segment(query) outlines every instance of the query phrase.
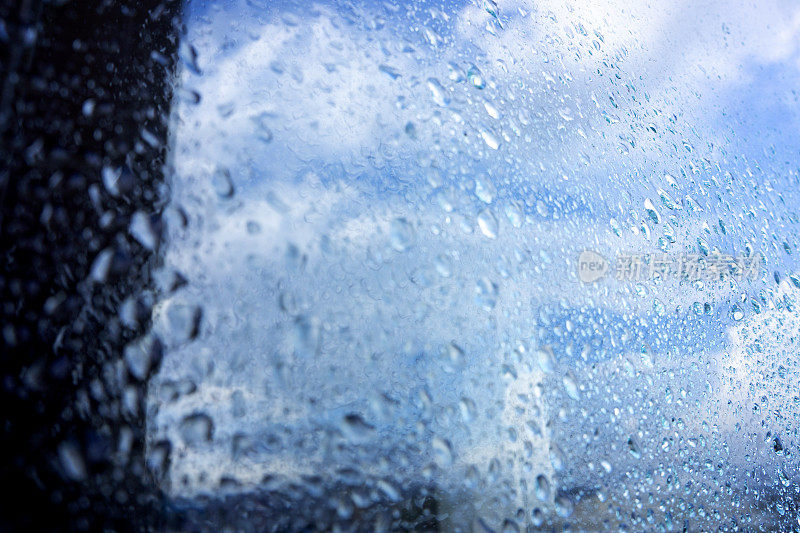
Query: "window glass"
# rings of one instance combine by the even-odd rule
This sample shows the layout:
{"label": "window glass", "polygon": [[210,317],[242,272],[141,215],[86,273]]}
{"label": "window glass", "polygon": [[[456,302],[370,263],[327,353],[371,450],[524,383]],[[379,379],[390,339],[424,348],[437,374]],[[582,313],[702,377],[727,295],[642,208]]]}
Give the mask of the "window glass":
{"label": "window glass", "polygon": [[158,282],[170,294],[155,307],[153,332],[165,345],[164,361],[148,392],[148,457],[162,487],[175,499],[267,493],[316,502],[332,523],[447,530],[551,528],[661,530],[797,528],[798,298],[798,83],[800,12],[791,2],[650,3],[525,1],[300,3],[247,0],[188,4],[170,138],[170,202]]}

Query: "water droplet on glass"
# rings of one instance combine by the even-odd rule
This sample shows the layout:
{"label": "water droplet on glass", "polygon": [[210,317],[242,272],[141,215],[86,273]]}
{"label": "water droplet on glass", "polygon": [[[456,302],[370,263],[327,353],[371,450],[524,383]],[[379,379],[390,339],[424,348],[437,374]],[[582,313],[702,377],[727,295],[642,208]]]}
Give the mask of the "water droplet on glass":
{"label": "water droplet on glass", "polygon": [[482,201],[487,204],[491,204],[497,193],[493,184],[485,177],[481,177],[475,179],[475,195]]}
{"label": "water droplet on glass", "polygon": [[446,278],[450,277],[452,272],[452,263],[449,257],[443,254],[439,254],[435,260],[435,267],[438,274],[443,277]]}
{"label": "water droplet on glass", "polygon": [[301,357],[309,358],[318,355],[320,343],[320,327],[316,320],[301,315],[295,318],[292,329],[292,335],[294,354]]}
{"label": "water droplet on glass", "polygon": [[652,221],[656,224],[660,224],[660,216],[652,202],[648,197],[644,203],[645,210]]}
{"label": "water droplet on glass", "polygon": [[540,527],[544,524],[545,516],[543,512],[540,508],[533,508],[531,515],[531,522],[534,527]]}
{"label": "water droplet on glass", "polygon": [[141,211],[137,211],[131,218],[129,229],[129,233],[143,246],[149,250],[154,251],[158,245],[160,236],[158,228],[160,226],[154,218],[146,214]]}
{"label": "water droplet on glass", "polygon": [[545,502],[550,499],[550,484],[548,478],[543,474],[539,474],[535,480],[535,492],[536,496],[540,501]]}
{"label": "water droplet on glass", "polygon": [[493,150],[497,150],[500,145],[500,141],[495,134],[487,129],[481,129],[480,134],[486,145]]}
{"label": "water droplet on glass", "polygon": [[440,467],[449,467],[453,461],[453,452],[451,443],[446,439],[437,436],[432,439],[432,447],[435,460]]}
{"label": "water droplet on glass", "polygon": [[571,375],[567,374],[562,379],[563,384],[566,392],[569,397],[574,400],[578,400],[580,396],[578,386],[574,379]]}
{"label": "water droplet on glass", "polygon": [[497,238],[498,234],[498,222],[495,216],[488,208],[479,213],[477,220],[478,221],[478,225],[483,235],[491,239]]}
{"label": "water droplet on glass", "polygon": [[128,372],[135,378],[141,381],[145,380],[158,364],[162,358],[163,349],[160,341],[155,337],[149,334],[129,344],[124,349],[123,356]]}
{"label": "water droplet on glass", "polygon": [[572,514],[573,510],[573,504],[566,494],[560,494],[555,499],[555,508],[556,512],[560,517],[564,518],[568,518]]}
{"label": "water droplet on glass", "polygon": [[621,236],[621,232],[622,230],[620,225],[615,218],[612,217],[609,222],[611,227],[613,231],[617,236]]}
{"label": "water droplet on glass", "polygon": [[428,87],[431,92],[431,97],[436,105],[442,107],[446,107],[450,104],[450,99],[445,88],[441,84],[437,78],[428,78],[427,83]]}
{"label": "water droplet on glass", "polygon": [[195,47],[190,43],[184,40],[182,40],[179,46],[179,57],[186,68],[195,75],[201,75],[202,73],[198,63],[198,53]]}
{"label": "water droplet on glass", "polygon": [[404,252],[411,246],[414,236],[414,230],[410,223],[404,218],[396,218],[391,222],[390,229],[390,243],[393,249],[399,252]]}
{"label": "water droplet on glass", "polygon": [[519,533],[520,529],[519,525],[514,521],[509,519],[505,519],[502,526],[501,533]]}
{"label": "water droplet on glass", "polygon": [[554,359],[552,350],[549,346],[545,346],[540,348],[536,350],[535,355],[536,361],[539,367],[543,372],[548,373],[553,372],[554,368]]}
{"label": "water droplet on glass", "polygon": [[467,78],[472,86],[478,89],[485,89],[485,81],[482,73],[478,67],[472,64],[467,71]]}
{"label": "water droplet on glass", "polygon": [[355,441],[362,441],[368,438],[374,431],[374,427],[366,422],[359,414],[351,413],[343,417],[341,425],[342,433],[349,439]]}
{"label": "water droplet on glass", "polygon": [[637,459],[641,458],[641,452],[638,444],[632,435],[627,442],[629,452],[633,457]]}
{"label": "water droplet on glass", "polygon": [[86,479],[87,473],[86,464],[79,448],[71,442],[65,441],[59,446],[58,451],[59,458],[64,474],[70,479],[74,481],[80,481]]}
{"label": "water droplet on glass", "polygon": [[496,304],[498,293],[498,286],[493,282],[485,277],[478,280],[476,284],[476,303],[487,311],[493,309]]}
{"label": "water droplet on glass", "polygon": [[211,440],[213,435],[214,428],[212,418],[205,413],[200,412],[189,415],[183,418],[179,425],[179,432],[184,442],[190,446],[195,446]]}
{"label": "water droplet on glass", "polygon": [[514,228],[520,228],[523,223],[523,214],[518,204],[514,202],[511,202],[505,206],[505,213],[509,221]]}
{"label": "water droplet on glass", "polygon": [[230,171],[226,168],[219,167],[212,173],[212,186],[216,194],[221,198],[229,198],[233,196],[234,192],[234,187]]}
{"label": "water droplet on glass", "polygon": [[188,304],[171,300],[162,304],[159,313],[159,333],[167,344],[169,346],[173,346],[187,342],[194,339],[198,335],[202,316],[202,310],[199,306],[192,304]]}
{"label": "water droplet on glass", "polygon": [[672,210],[680,209],[681,207],[671,196],[668,192],[660,188],[657,191],[661,200],[662,204],[669,209]]}

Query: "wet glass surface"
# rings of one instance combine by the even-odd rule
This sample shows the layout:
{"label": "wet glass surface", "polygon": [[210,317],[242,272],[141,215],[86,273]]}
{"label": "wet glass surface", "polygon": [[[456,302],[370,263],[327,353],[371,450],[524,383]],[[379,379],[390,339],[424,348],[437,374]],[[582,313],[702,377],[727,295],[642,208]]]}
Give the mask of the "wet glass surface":
{"label": "wet glass surface", "polygon": [[[0,473],[20,493],[1,507],[0,529],[31,529],[38,519],[74,530],[397,531],[792,531],[800,527],[798,461],[798,296],[800,9],[789,1],[648,4],[529,1],[306,2],[223,0],[92,7],[33,2],[0,12],[4,90],[0,107],[3,265],[2,277],[4,439],[12,450]],[[36,518],[34,494],[59,512]]]}
{"label": "wet glass surface", "polygon": [[787,133],[797,126],[797,11],[786,3],[771,11],[749,6],[587,6],[555,3],[276,4],[253,2],[190,3],[172,136],[172,213],[189,222],[169,231],[164,270],[180,272],[188,284],[158,305],[154,328],[167,345],[165,361],[148,394],[150,440],[173,442],[173,457],[163,482],[175,496],[319,482],[344,483],[330,498],[344,524],[371,501],[400,501],[409,489],[431,494],[439,506],[436,521],[443,529],[553,527],[658,529],[789,526],[797,488],[792,447],[797,430],[796,355],[797,140]]}

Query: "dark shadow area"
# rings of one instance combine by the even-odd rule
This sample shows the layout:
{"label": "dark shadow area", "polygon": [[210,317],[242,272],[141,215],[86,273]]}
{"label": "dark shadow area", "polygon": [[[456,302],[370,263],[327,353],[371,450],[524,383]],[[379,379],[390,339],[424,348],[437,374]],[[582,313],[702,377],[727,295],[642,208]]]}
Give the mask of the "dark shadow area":
{"label": "dark shadow area", "polygon": [[[25,0],[0,4],[0,45],[2,81],[0,167],[2,273],[0,279],[2,370],[0,401],[3,410],[1,479],[7,495],[0,499],[0,530],[134,530],[157,526],[159,500],[144,464],[144,402],[146,383],[130,372],[123,359],[123,348],[146,330],[147,298],[134,303],[136,323],[124,325],[119,313],[126,298],[138,298],[149,285],[156,254],[132,237],[129,228],[134,212],[145,213],[156,230],[165,196],[164,164],[169,110],[180,23],[181,2],[174,0],[77,2]],[[104,171],[117,180],[103,182]],[[157,344],[148,355],[158,357]]]}

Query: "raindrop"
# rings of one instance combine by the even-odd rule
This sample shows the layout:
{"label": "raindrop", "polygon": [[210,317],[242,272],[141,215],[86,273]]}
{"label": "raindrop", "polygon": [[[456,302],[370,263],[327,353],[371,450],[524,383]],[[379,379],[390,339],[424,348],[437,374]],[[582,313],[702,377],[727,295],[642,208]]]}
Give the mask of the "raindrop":
{"label": "raindrop", "polygon": [[502,528],[502,533],[519,533],[520,531],[519,525],[514,521],[509,519],[505,519]]}
{"label": "raindrop", "polygon": [[191,72],[196,75],[201,75],[202,73],[198,63],[198,53],[195,47],[191,44],[184,40],[179,44],[179,56],[185,67]]}
{"label": "raindrop", "polygon": [[349,439],[355,441],[361,441],[368,438],[374,431],[374,427],[366,422],[359,414],[351,413],[343,417],[341,424],[342,433]]}
{"label": "raindrop", "polygon": [[685,195],[685,201],[686,207],[689,212],[696,213],[702,212],[704,210],[700,206],[690,195]]}
{"label": "raindrop", "polygon": [[491,239],[496,239],[498,235],[498,222],[495,216],[488,208],[479,213],[478,218],[477,216],[478,225],[483,235]]}
{"label": "raindrop", "polygon": [[520,208],[514,201],[505,206],[505,213],[509,221],[514,228],[521,228],[523,221],[523,216],[522,212]]}
{"label": "raindrop", "polygon": [[574,400],[578,400],[580,396],[578,386],[574,379],[571,375],[567,374],[562,379],[565,390],[567,394],[570,398]]}
{"label": "raindrop", "polygon": [[229,198],[233,196],[234,192],[234,187],[230,172],[227,168],[219,167],[212,173],[212,186],[216,194],[221,198]]}
{"label": "raindrop", "polygon": [[481,90],[485,88],[485,81],[482,73],[478,67],[472,64],[467,71],[467,78],[471,85],[476,88]]}
{"label": "raindrop", "polygon": [[464,358],[464,352],[459,346],[452,342],[446,346],[446,352],[450,363],[454,365],[459,365],[463,362]]}
{"label": "raindrop", "polygon": [[450,278],[452,271],[452,263],[449,257],[443,254],[441,254],[436,257],[435,262],[435,266],[437,273],[441,276],[445,278]]}
{"label": "raindrop", "polygon": [[495,134],[487,129],[481,129],[480,134],[486,145],[493,150],[497,150],[500,145],[500,141]]}
{"label": "raindrop", "polygon": [[83,457],[78,447],[71,442],[65,441],[58,448],[59,459],[64,473],[68,478],[74,481],[80,481],[85,479],[87,475],[86,465]]}
{"label": "raindrop", "polygon": [[163,350],[160,341],[155,337],[151,335],[147,335],[142,338],[127,345],[123,352],[123,357],[130,375],[139,380],[144,381],[155,368],[161,360]]}
{"label": "raindrop", "polygon": [[609,222],[611,227],[613,231],[617,236],[621,236],[621,232],[622,230],[620,225],[616,220],[616,219],[612,217]]}
{"label": "raindrop", "polygon": [[536,496],[540,501],[545,502],[549,500],[550,496],[550,484],[548,478],[543,474],[539,474],[535,480],[535,492]]}
{"label": "raindrop", "polygon": [[540,369],[545,373],[549,373],[553,372],[554,368],[554,359],[552,350],[549,346],[545,346],[538,349],[535,353],[536,361]]}
{"label": "raindrop", "polygon": [[378,68],[379,71],[387,75],[393,80],[395,80],[401,77],[401,73],[395,68],[391,66],[385,64],[381,64]]}
{"label": "raindrop", "polygon": [[163,304],[159,312],[159,331],[168,346],[173,346],[193,340],[198,335],[202,317],[202,310],[199,306],[178,302],[174,300],[169,300]]}
{"label": "raindrop", "polygon": [[448,440],[437,436],[432,439],[432,447],[437,464],[441,467],[449,467],[453,461],[453,455],[452,446]]}
{"label": "raindrop", "polygon": [[301,315],[295,318],[292,330],[292,338],[295,355],[308,358],[316,356],[319,352],[320,338],[320,330],[319,325],[316,320]]}
{"label": "raindrop", "polygon": [[450,99],[445,88],[441,84],[437,78],[428,78],[427,83],[429,89],[434,103],[440,107],[446,107],[450,104]]}
{"label": "raindrop", "polygon": [[637,459],[641,458],[641,452],[638,444],[632,435],[627,442],[629,452],[633,457]]}
{"label": "raindrop", "polygon": [[259,234],[261,231],[261,225],[256,221],[250,220],[246,222],[246,229],[248,234],[253,235]]}
{"label": "raindrop", "polygon": [[492,310],[496,305],[498,294],[498,286],[493,282],[485,277],[478,280],[476,284],[476,303],[487,311]]}
{"label": "raindrop", "polygon": [[681,207],[671,196],[668,192],[660,188],[657,191],[661,200],[662,204],[666,207],[671,210],[681,209]]}
{"label": "raindrop", "polygon": [[212,418],[205,413],[197,412],[184,417],[181,421],[179,427],[179,432],[184,442],[190,446],[195,446],[205,442],[211,441],[214,429]]}
{"label": "raindrop", "polygon": [[563,470],[565,465],[565,461],[563,452],[557,444],[551,442],[549,450],[549,456],[551,464],[553,468],[557,473]]}
{"label": "raindrop", "polygon": [[398,502],[402,500],[401,494],[395,485],[391,482],[385,479],[381,479],[376,483],[376,487],[392,502]]}
{"label": "raindrop", "polygon": [[572,514],[573,510],[573,504],[571,500],[565,494],[561,494],[555,498],[555,508],[556,512],[560,517],[564,518],[568,518]]}
{"label": "raindrop", "polygon": [[390,231],[390,243],[393,249],[399,252],[404,252],[411,246],[414,236],[414,230],[410,223],[404,218],[396,218],[391,222]]}
{"label": "raindrop", "polygon": [[475,195],[482,201],[487,204],[491,204],[497,193],[493,184],[485,177],[475,179]]}
{"label": "raindrop", "polygon": [[534,527],[541,527],[544,523],[545,517],[543,511],[539,508],[533,508],[531,515],[531,522]]}
{"label": "raindrop", "polygon": [[476,411],[476,407],[475,403],[472,399],[468,398],[462,398],[459,404],[460,409],[462,417],[465,423],[470,423],[475,417]]}
{"label": "raindrop", "polygon": [[644,202],[644,206],[647,213],[651,220],[656,224],[660,224],[660,216],[657,211],[651,200],[648,197]]}

